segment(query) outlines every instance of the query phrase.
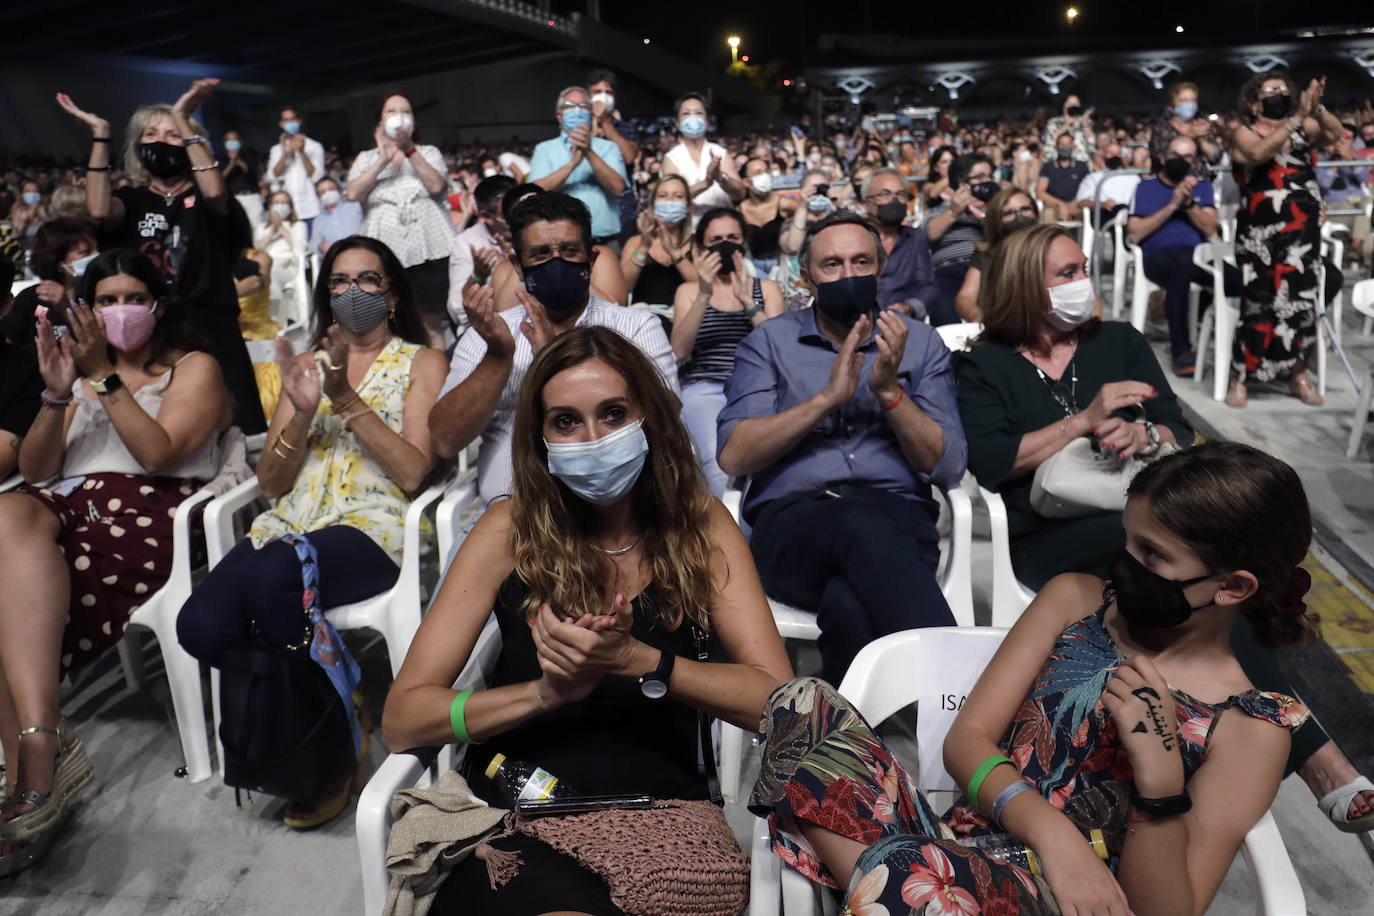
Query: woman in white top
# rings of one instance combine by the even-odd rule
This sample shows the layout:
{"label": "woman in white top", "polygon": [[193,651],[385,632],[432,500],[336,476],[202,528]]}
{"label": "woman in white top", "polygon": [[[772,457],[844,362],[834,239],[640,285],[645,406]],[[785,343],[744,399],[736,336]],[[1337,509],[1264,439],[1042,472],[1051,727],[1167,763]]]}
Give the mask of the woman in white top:
{"label": "woman in white top", "polygon": [[698,219],[708,211],[717,208],[730,208],[747,196],[747,188],[723,146],[706,141],[705,136],[709,121],[704,96],[690,91],[680,97],[675,106],[678,128],[682,140],[665,154],[661,170],[664,175],[681,175],[689,181],[693,218]]}
{"label": "woman in white top", "polygon": [[412,105],[407,97],[394,93],[384,98],[374,132],[375,148],[358,153],[348,175],[346,197],[363,205],[364,217],[360,234],[382,241],[398,256],[406,271],[433,344],[442,348],[448,289],[448,259],[455,231],[446,203],[449,187],[446,164],[438,147],[417,144],[418,137]]}
{"label": "woman in white top", "polygon": [[121,638],[131,612],[162,586],[171,572],[172,518],[178,504],[218,471],[217,435],[231,423],[230,399],[213,356],[194,348],[177,302],[170,299],[157,267],[131,249],[114,249],[99,256],[84,272],[82,303],[65,314],[66,333],[58,339],[50,316],[38,319],[38,361],[45,384],[43,407],[19,450],[19,466],[28,484],[0,498],[0,595],[0,739],[7,763],[7,801],[0,813],[0,876],[25,868],[45,852],[72,796],[91,781],[91,768],[80,743],[60,719],[58,681],[72,666],[89,661]]}
{"label": "woman in white top", "polygon": [[290,193],[278,190],[269,197],[265,226],[255,239],[255,248],[268,254],[272,260],[270,294],[272,301],[285,301],[302,293],[295,284],[303,281],[302,267],[308,255],[308,233],[305,223],[297,218]]}

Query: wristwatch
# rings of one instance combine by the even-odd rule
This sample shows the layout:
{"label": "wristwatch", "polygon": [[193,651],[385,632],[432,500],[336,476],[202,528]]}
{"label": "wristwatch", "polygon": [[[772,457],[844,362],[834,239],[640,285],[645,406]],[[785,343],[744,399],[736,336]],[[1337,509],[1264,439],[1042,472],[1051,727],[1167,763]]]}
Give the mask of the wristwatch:
{"label": "wristwatch", "polygon": [[1140,421],[1143,425],[1150,444],[1147,448],[1141,451],[1141,454],[1152,454],[1158,450],[1161,444],[1161,437],[1155,424],[1147,419]]}
{"label": "wristwatch", "polygon": [[115,371],[101,379],[91,381],[92,389],[99,395],[104,395],[119,390],[123,385],[122,379]]}
{"label": "wristwatch", "polygon": [[656,700],[665,697],[668,692],[668,683],[677,657],[669,652],[661,650],[659,665],[652,671],[643,675],[638,679],[641,692],[647,699]]}
{"label": "wristwatch", "polygon": [[1167,817],[1182,814],[1192,810],[1192,801],[1186,790],[1177,795],[1159,798],[1152,798],[1143,796],[1132,789],[1132,805],[1140,812],[1152,817]]}

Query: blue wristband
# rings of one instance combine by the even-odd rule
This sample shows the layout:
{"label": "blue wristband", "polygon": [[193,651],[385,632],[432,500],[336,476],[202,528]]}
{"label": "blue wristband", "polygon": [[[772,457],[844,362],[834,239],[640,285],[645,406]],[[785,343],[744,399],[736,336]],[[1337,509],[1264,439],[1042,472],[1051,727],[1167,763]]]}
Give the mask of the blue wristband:
{"label": "blue wristband", "polygon": [[1007,804],[1015,797],[1023,792],[1031,791],[1035,788],[1023,779],[1014,782],[1005,787],[997,796],[993,804],[991,816],[993,821],[1001,827],[1001,816]]}

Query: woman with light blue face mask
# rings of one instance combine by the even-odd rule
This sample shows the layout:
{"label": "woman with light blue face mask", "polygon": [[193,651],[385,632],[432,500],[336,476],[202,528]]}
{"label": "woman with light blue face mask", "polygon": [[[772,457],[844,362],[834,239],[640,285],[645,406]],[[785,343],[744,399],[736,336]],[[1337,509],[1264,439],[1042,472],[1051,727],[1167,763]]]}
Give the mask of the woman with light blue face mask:
{"label": "woman with light blue face mask", "polygon": [[[754,730],[768,695],[791,674],[746,542],[724,507],[707,493],[674,397],[646,355],[608,327],[580,326],[561,334],[538,352],[521,388],[512,441],[513,484],[510,499],[494,501],[464,540],[392,686],[382,720],[388,744],[396,750],[459,740],[472,743],[462,764],[472,792],[492,805],[507,807],[485,771],[497,753],[541,767],[581,795],[641,793],[708,816],[718,848],[735,849],[731,831],[709,800],[710,786],[697,767],[697,755],[711,716]],[[525,864],[495,887],[484,862],[473,856],[458,863],[440,886],[431,913],[621,913],[608,899],[607,883],[584,866],[577,853],[552,857],[549,846],[519,833],[491,841],[495,849],[517,853]],[[472,692],[449,689],[494,609],[502,643],[491,688]],[[720,878],[735,889],[732,903],[712,912],[741,912],[747,892],[747,863],[741,854],[738,872]],[[644,811],[643,831],[672,833],[667,821]],[[711,892],[697,884],[694,901]]]}
{"label": "woman with light blue face mask", "polygon": [[680,98],[674,109],[681,141],[665,154],[661,170],[664,175],[681,175],[688,181],[692,216],[698,218],[710,209],[733,206],[747,197],[747,187],[727,150],[719,144],[708,141],[706,135],[710,125],[704,97],[697,93],[687,93]]}
{"label": "woman with light blue face mask", "polygon": [[632,301],[669,309],[679,284],[695,282],[698,273],[692,259],[691,234],[693,221],[690,215],[688,185],[686,179],[679,175],[665,175],[656,180],[647,196],[649,205],[640,212],[637,221],[638,233],[628,240],[621,254],[620,263],[626,286],[631,292]]}
{"label": "woman with light blue face mask", "polygon": [[1211,120],[1201,116],[1198,88],[1193,82],[1181,81],[1170,86],[1168,92],[1169,105],[1151,126],[1149,148],[1151,156],[1156,164],[1165,162],[1169,157],[1168,148],[1172,140],[1182,135],[1193,139],[1198,146],[1198,156],[1191,173],[1200,179],[1213,177],[1211,167],[1220,161],[1222,148]]}
{"label": "woman with light blue face mask", "polygon": [[31,345],[33,337],[33,323],[36,310],[46,309],[50,321],[56,325],[66,325],[66,309],[73,307],[79,297],[78,292],[86,266],[97,256],[96,227],[90,220],[65,217],[48,220],[39,227],[32,244],[30,264],[41,282],[17,294],[10,314],[16,326],[22,314],[27,325],[26,341]]}
{"label": "woman with light blue face mask", "polygon": [[41,224],[47,217],[47,210],[43,203],[43,196],[37,183],[30,180],[22,184],[19,200],[11,207],[9,219],[16,232],[26,239],[31,239]]}

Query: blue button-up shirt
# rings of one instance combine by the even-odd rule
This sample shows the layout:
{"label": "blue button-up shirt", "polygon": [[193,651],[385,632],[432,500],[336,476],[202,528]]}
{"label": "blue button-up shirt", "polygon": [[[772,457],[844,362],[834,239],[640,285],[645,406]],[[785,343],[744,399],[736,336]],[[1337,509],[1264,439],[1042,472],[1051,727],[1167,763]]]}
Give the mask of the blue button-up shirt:
{"label": "blue button-up shirt", "polygon": [[[592,235],[596,238],[618,235],[621,227],[618,197],[610,194],[599,182],[589,161],[584,157],[568,176],[558,190],[583,202],[590,210]],[[568,163],[572,158],[571,142],[565,132],[556,137],[537,144],[532,157],[529,180],[534,181],[546,177]],[[590,149],[611,168],[628,181],[620,149],[615,143],[604,138],[592,137]]]}
{"label": "blue button-up shirt", "polygon": [[889,254],[878,283],[878,304],[883,307],[899,304],[912,305],[916,318],[925,318],[929,305],[938,299],[939,293],[932,267],[927,232],[923,229],[903,225],[899,230],[898,238]]}
{"label": "blue button-up shirt", "polygon": [[319,246],[325,242],[332,243],[360,233],[364,213],[358,202],[343,200],[332,210],[322,207],[312,223],[309,240],[311,252],[319,252]]}
{"label": "blue button-up shirt", "polygon": [[[752,476],[743,509],[744,518],[751,522],[766,503],[791,494],[819,493],[832,484],[856,484],[889,491],[929,506],[931,483],[948,489],[958,485],[967,464],[967,446],[958,412],[950,352],[932,327],[900,315],[909,332],[897,376],[905,394],[943,429],[943,453],[929,474],[918,471],[907,461],[891,423],[867,383],[878,351],[872,336],[859,348],[865,357],[855,395],[844,406],[825,417],[789,453]],[[727,403],[718,416],[718,449],[723,448],[739,421],[780,413],[819,393],[826,386],[838,348],[819,331],[812,308],[783,314],[760,324],[738,346],[734,370],[725,387]]]}

